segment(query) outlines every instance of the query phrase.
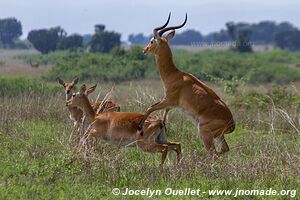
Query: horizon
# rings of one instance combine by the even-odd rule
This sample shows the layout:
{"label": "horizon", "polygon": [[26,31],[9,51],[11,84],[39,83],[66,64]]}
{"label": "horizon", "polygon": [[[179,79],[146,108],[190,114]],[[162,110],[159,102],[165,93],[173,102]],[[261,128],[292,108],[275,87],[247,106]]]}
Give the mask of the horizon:
{"label": "horizon", "polygon": [[[299,29],[300,25],[298,8],[300,3],[295,0],[290,0],[286,1],[282,0],[269,1],[261,2],[257,0],[229,0],[225,2],[218,0],[211,1],[205,0],[199,2],[196,0],[188,0],[184,2],[174,2],[170,0],[166,0],[162,3],[157,0],[139,2],[135,0],[124,1],[120,0],[104,0],[100,1],[94,0],[78,1],[74,2],[70,0],[58,1],[60,0],[46,0],[42,2],[35,0],[29,0],[25,2],[21,2],[16,0],[1,2],[3,10],[0,15],[1,19],[9,17],[14,17],[22,23],[23,32],[22,39],[26,38],[29,31],[35,29],[49,28],[56,26],[61,26],[69,35],[76,33],[81,35],[86,34],[94,34],[94,24],[104,24],[107,30],[118,32],[122,35],[121,40],[126,42],[130,33],[142,33],[145,35],[150,35],[153,28],[164,23],[169,12],[172,11],[170,25],[174,25],[182,23],[185,13],[188,12],[188,21],[185,27],[178,32],[190,29],[196,30],[205,36],[209,33],[225,29],[225,23],[231,21],[237,23],[241,22],[250,23],[258,23],[262,21],[273,21],[277,23],[288,22]],[[143,18],[147,18],[147,23],[144,22]],[[120,19],[125,19],[125,21],[120,21]]]}

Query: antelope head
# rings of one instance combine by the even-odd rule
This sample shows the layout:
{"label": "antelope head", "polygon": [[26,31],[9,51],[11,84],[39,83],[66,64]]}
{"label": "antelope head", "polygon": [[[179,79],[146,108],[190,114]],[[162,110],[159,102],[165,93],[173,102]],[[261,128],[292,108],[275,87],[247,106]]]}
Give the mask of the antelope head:
{"label": "antelope head", "polygon": [[97,84],[94,85],[87,89],[86,85],[84,83],[80,88],[79,92],[75,93],[72,94],[70,98],[66,100],[66,106],[72,106],[81,108],[82,106],[82,102],[84,98],[89,98],[87,97],[90,93],[94,92],[97,86]]}
{"label": "antelope head", "polygon": [[70,83],[67,83],[63,80],[61,78],[57,78],[59,84],[60,84],[65,88],[66,100],[69,100],[72,96],[72,90],[74,87],[78,82],[79,78],[72,79],[74,80]]}
{"label": "antelope head", "polygon": [[[150,40],[149,44],[143,49],[143,52],[144,54],[151,53],[155,55],[159,49],[160,47],[168,45],[168,41],[173,38],[175,34],[175,30],[181,28],[186,24],[187,20],[187,14],[185,15],[185,19],[183,23],[181,25],[177,26],[167,27],[168,24],[170,20],[171,13],[169,13],[168,19],[164,25],[153,29],[153,36]],[[162,35],[167,32],[167,31],[171,31],[165,36]]]}

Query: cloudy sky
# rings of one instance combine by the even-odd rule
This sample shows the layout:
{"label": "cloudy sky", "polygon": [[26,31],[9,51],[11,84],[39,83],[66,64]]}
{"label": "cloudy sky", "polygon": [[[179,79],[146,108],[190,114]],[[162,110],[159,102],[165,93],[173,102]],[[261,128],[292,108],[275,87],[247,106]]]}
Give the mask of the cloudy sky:
{"label": "cloudy sky", "polygon": [[1,6],[0,18],[15,17],[21,21],[23,26],[23,38],[27,36],[29,30],[41,28],[47,28],[59,25],[65,29],[69,34],[74,33],[78,33],[82,34],[89,33],[93,33],[93,24],[104,23],[108,30],[114,30],[121,33],[124,41],[130,33],[144,33],[148,35],[152,32],[153,27],[160,25],[165,22],[169,11],[172,12],[171,24],[177,24],[183,22],[185,12],[188,12],[188,22],[185,29],[195,29],[200,31],[204,34],[224,28],[224,24],[229,21],[242,22],[258,22],[262,20],[272,20],[277,22],[288,21],[300,28],[300,1],[298,0],[194,0],[185,0],[183,1],[169,0],[69,0],[0,0],[0,8]]}

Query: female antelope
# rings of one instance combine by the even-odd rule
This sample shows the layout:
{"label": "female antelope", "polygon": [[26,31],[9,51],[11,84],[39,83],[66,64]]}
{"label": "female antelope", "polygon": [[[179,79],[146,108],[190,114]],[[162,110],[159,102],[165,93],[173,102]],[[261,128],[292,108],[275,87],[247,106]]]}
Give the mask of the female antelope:
{"label": "female antelope", "polygon": [[[112,112],[116,111],[119,112],[120,110],[120,106],[119,106],[115,103],[111,101],[105,101],[103,106],[101,101],[96,101],[93,106],[93,108],[96,112],[99,108],[101,104],[102,108],[101,112]],[[75,106],[68,106],[68,109],[70,114],[70,118],[74,123],[74,127],[79,127],[79,126],[82,122],[83,115],[83,111],[79,108]],[[71,99],[73,91],[74,86],[78,83],[79,78],[75,78],[71,83],[68,83],[61,79],[62,78],[57,78],[59,84],[60,84],[65,88],[66,100],[67,101]],[[94,85],[87,90],[87,94],[89,94],[95,91],[97,85]]]}
{"label": "female antelope", "polygon": [[144,115],[139,113],[123,112],[109,112],[98,114],[97,115],[91,105],[87,96],[88,92],[85,85],[83,85],[78,92],[73,94],[70,100],[66,101],[66,106],[74,106],[78,107],[82,109],[90,126],[85,134],[85,137],[98,137],[107,141],[124,146],[136,146],[146,152],[156,152],[162,154],[161,165],[163,164],[166,158],[168,151],[172,150],[176,151],[177,155],[177,160],[179,161],[181,157],[181,148],[179,143],[172,142],[168,142],[166,138],[166,134],[162,120],[157,117],[148,117],[143,126],[144,130],[144,136],[140,136],[138,129],[138,125],[140,121]]}

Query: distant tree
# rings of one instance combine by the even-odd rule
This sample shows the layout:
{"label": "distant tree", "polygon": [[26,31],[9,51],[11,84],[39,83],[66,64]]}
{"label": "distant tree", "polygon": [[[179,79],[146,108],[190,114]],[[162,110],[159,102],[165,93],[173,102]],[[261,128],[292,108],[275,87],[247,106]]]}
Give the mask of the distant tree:
{"label": "distant tree", "polygon": [[49,52],[51,51],[55,51],[59,42],[61,39],[62,38],[66,36],[66,32],[60,27],[53,27],[55,28],[46,29],[34,30],[30,31],[27,37],[27,38],[37,50],[44,54]]}
{"label": "distant tree", "polygon": [[248,25],[249,29],[251,29],[252,33],[250,40],[262,43],[271,43],[273,39],[272,34],[276,32],[277,31],[277,27],[275,22],[269,21],[263,21],[256,24]]}
{"label": "distant tree", "polygon": [[230,22],[226,23],[227,32],[232,39],[235,40],[236,40],[236,36],[237,38],[236,33],[236,27],[234,23],[233,22]]}
{"label": "distant tree", "polygon": [[295,30],[291,31],[281,32],[274,35],[274,41],[275,45],[283,49],[286,49],[294,51],[299,51],[300,49],[300,31],[298,30]]}
{"label": "distant tree", "polygon": [[250,41],[255,42],[270,44],[272,43],[274,38],[273,36],[277,33],[298,30],[289,23],[285,22],[278,24],[272,21],[263,21],[261,22],[252,24],[246,23],[239,23],[235,24],[232,22],[227,23],[226,25],[228,34],[232,37],[230,38],[235,38],[234,40],[236,39],[238,35],[237,34],[242,31],[242,32],[247,29],[252,31],[251,32]]}
{"label": "distant tree", "polygon": [[235,51],[237,51],[241,53],[248,52],[252,52],[252,48],[250,43],[251,31],[250,29],[246,28],[245,24],[243,24],[244,29],[238,28],[237,27],[233,22],[228,22],[227,24],[226,22],[227,31],[231,38],[235,41],[235,45],[231,48]]}
{"label": "distant tree", "polygon": [[77,34],[73,34],[73,35],[62,37],[58,43],[57,48],[58,49],[66,50],[65,49],[73,50],[77,48],[83,47],[83,37]]}
{"label": "distant tree", "polygon": [[101,24],[97,24],[93,27],[95,27],[95,32],[103,32],[105,29],[105,25]]}
{"label": "distant tree", "polygon": [[203,37],[200,32],[193,30],[187,30],[183,32],[175,35],[175,36],[171,41],[170,40],[171,44],[180,45],[190,45],[194,43],[198,43],[203,41]]}
{"label": "distant tree", "polygon": [[279,24],[278,24],[276,28],[276,32],[282,32],[293,31],[298,30],[298,29],[294,27],[291,23],[287,22],[283,22]]}
{"label": "distant tree", "polygon": [[3,45],[4,48],[10,47],[14,46],[13,45],[14,40],[19,38],[22,34],[22,26],[20,21],[19,21],[15,18],[7,18],[5,19],[0,19],[0,40]]}
{"label": "distant tree", "polygon": [[128,41],[132,44],[143,44],[143,45],[148,43],[150,38],[151,37],[144,36],[144,34],[140,33],[136,34],[130,34],[128,37]]}
{"label": "distant tree", "polygon": [[251,31],[252,30],[246,29],[239,31],[238,35],[236,39],[236,45],[234,49],[235,50],[241,53],[248,52],[252,52],[252,48],[250,42]]}
{"label": "distant tree", "polygon": [[93,36],[90,42],[90,51],[93,52],[97,52],[106,53],[110,52],[113,47],[115,47],[120,46],[121,42],[120,40],[121,36],[119,33],[116,33],[112,31],[111,32],[107,31],[97,31]]}
{"label": "distant tree", "polygon": [[206,42],[217,42],[232,41],[232,39],[229,35],[227,31],[223,29],[222,29],[218,32],[214,32],[210,33],[205,36],[204,36],[203,40]]}

